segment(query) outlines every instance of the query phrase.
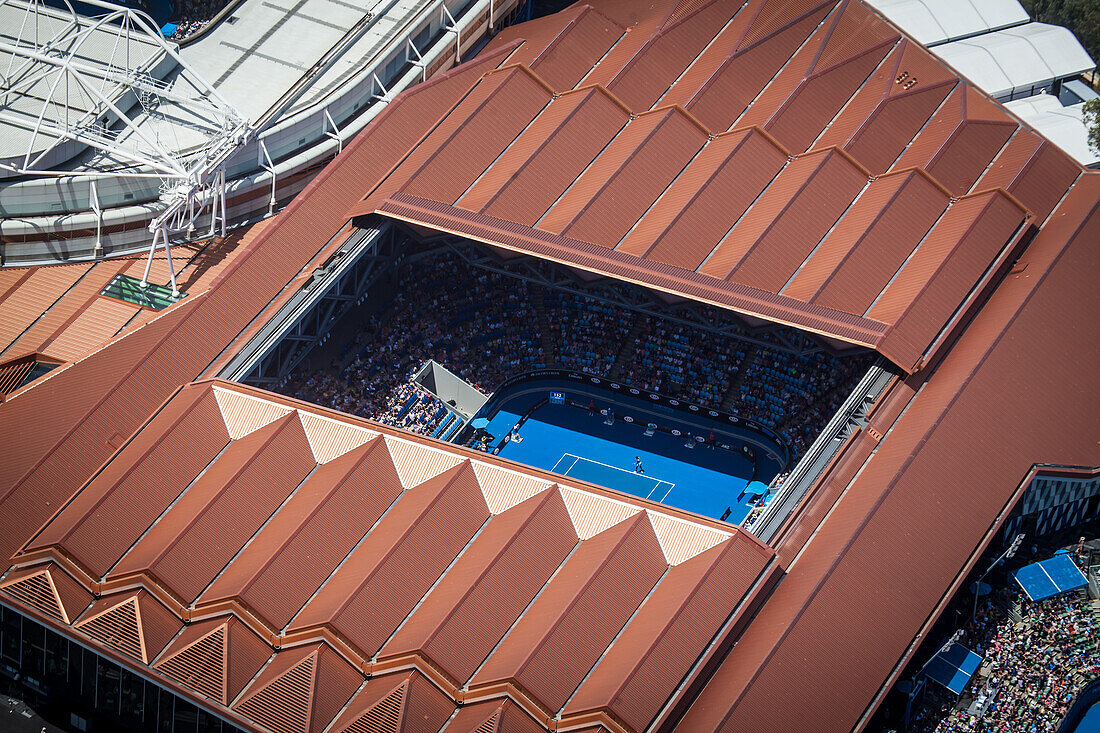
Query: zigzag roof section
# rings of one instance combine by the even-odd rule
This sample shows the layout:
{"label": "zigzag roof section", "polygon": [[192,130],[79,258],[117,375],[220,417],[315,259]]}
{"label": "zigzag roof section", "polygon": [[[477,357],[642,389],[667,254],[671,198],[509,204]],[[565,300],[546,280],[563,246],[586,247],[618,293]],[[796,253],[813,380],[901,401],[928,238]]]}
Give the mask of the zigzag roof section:
{"label": "zigzag roof section", "polygon": [[[19,558],[27,566],[4,577],[1,597],[163,676],[207,706],[227,709],[270,731],[320,731],[362,685],[338,724],[356,731],[375,724],[420,731],[402,709],[412,708],[442,725],[475,689],[474,699],[508,697],[502,719],[524,727],[560,709],[610,647],[626,660],[643,647],[666,648],[636,624],[666,623],[684,666],[704,656],[729,613],[690,599],[717,596],[729,601],[753,595],[741,578],[775,562],[772,550],[735,528],[596,487],[555,482],[560,477],[236,384],[210,380],[187,385],[129,440]],[[338,434],[376,433],[374,439],[320,464],[303,426],[316,420]],[[168,463],[168,451],[187,452],[161,491],[140,492],[152,462]],[[117,521],[122,537],[98,553],[74,538]],[[672,695],[673,679],[649,665],[631,674],[636,684]],[[223,408],[249,430],[232,441]],[[689,607],[698,631],[685,637],[679,630]],[[706,573],[718,556],[729,559],[729,571]],[[598,631],[586,627],[595,607],[603,620]],[[401,685],[405,702],[380,703]],[[198,548],[199,539],[217,535],[217,547]],[[93,591],[107,594],[90,606]],[[68,565],[89,570],[69,575]]]}
{"label": "zigzag roof section", "polygon": [[[1052,149],[1039,160],[1001,153],[1016,135],[1029,136],[1006,112],[860,2],[701,2],[680,6],[670,0],[628,13],[613,3],[578,6],[540,21],[506,67],[486,73],[430,134],[408,150],[404,163],[381,180],[349,215],[378,213],[424,230],[448,233],[739,312],[841,341],[876,349],[909,372],[927,360],[966,303],[966,292],[944,287],[957,301],[944,304],[904,287],[895,291],[915,299],[912,308],[866,310],[836,299],[808,300],[821,284],[795,283],[828,236],[830,251],[851,247],[842,261],[855,273],[869,261],[876,237],[841,242],[853,211],[878,220],[899,203],[887,197],[876,216],[861,202],[874,177],[917,168],[954,199],[1008,185],[1019,191],[1024,217],[1046,216],[1058,201],[1050,192],[1066,185],[1081,169]],[[605,25],[628,16],[633,24],[610,49],[597,43],[591,55],[603,54],[577,90],[549,82],[523,63],[575,35],[579,23],[603,8]],[[901,241],[919,240],[927,230],[926,218],[909,225],[896,217]],[[1011,239],[1022,219],[1011,207],[999,210]],[[982,270],[995,269],[997,253],[984,249]],[[819,257],[810,272],[828,278]]]}
{"label": "zigzag roof section", "polygon": [[44,566],[33,566],[17,570],[6,575],[0,585],[0,591],[28,606],[63,624],[69,624],[76,620],[92,601],[93,597],[89,591],[55,564],[49,563]]}

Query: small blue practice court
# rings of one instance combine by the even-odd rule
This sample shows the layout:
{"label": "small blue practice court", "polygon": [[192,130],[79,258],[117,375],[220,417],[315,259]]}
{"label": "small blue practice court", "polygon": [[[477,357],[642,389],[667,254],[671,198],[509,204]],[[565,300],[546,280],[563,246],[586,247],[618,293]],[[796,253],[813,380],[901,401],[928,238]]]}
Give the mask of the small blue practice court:
{"label": "small blue practice court", "polygon": [[[683,439],[661,434],[645,438],[637,427],[618,423],[608,426],[600,416],[591,416],[580,410],[548,404],[522,424],[519,441],[513,440],[503,444],[498,453],[501,457],[717,519],[730,510],[726,521],[739,524],[748,513],[753,497],[742,495],[752,475],[752,462],[740,454],[701,445],[688,450]],[[487,428],[495,436],[507,436],[520,417],[506,410],[495,414]],[[636,457],[642,472],[635,471]]]}

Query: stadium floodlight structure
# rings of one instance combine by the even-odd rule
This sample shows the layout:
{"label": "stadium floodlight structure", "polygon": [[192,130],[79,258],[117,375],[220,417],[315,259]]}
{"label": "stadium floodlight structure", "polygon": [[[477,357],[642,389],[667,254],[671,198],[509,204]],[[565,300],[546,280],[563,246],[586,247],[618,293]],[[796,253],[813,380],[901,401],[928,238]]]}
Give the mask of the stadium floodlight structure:
{"label": "stadium floodlight structure", "polygon": [[[225,162],[252,137],[256,128],[192,68],[160,34],[151,18],[144,13],[103,0],[84,0],[84,4],[103,12],[82,17],[67,0],[59,10],[38,0],[0,0],[0,9],[16,14],[18,27],[7,17],[0,47],[0,120],[23,133],[15,142],[22,154],[0,161],[0,168],[16,175],[72,177],[73,170],[52,170],[50,162],[65,158],[65,145],[77,142],[92,148],[94,159],[83,174],[93,176],[91,208],[99,213],[94,178],[160,178],[160,211],[150,221],[151,244],[141,287],[147,286],[151,263],[159,245],[165,249],[173,295],[179,295],[170,253],[170,236],[192,231],[199,216],[209,211],[211,236],[220,222],[222,236],[225,232]],[[150,73],[171,66],[165,79]]]}

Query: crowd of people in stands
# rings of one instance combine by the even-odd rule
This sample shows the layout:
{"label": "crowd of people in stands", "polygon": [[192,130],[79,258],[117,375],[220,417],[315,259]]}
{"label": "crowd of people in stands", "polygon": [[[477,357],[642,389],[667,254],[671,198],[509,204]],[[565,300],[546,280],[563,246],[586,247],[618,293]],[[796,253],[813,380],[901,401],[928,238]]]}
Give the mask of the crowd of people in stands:
{"label": "crowd of people in stands", "polygon": [[[422,433],[444,437],[451,411],[432,397],[416,393],[411,381],[419,367],[432,358],[487,395],[507,377],[534,369],[556,367],[575,369],[758,421],[780,433],[799,455],[848,393],[854,376],[868,366],[865,358],[840,358],[820,352],[802,356],[706,331],[679,321],[636,313],[601,299],[554,290],[504,274],[475,268],[453,252],[407,258],[395,267],[388,301],[364,321],[336,359],[325,368],[299,368],[283,390],[293,396]],[[723,312],[713,312],[713,324],[727,317]],[[727,322],[727,333],[737,329]]]}
{"label": "crowd of people in stands", "polygon": [[174,40],[184,40],[201,29],[208,23],[228,4],[228,0],[174,0],[173,15],[173,23],[177,25],[177,29],[170,38]]}
{"label": "crowd of people in stands", "polygon": [[[1057,730],[1078,691],[1091,680],[1100,676],[1100,608],[1082,592],[1031,603],[1022,593],[1003,589],[995,599],[987,595],[959,642],[985,658],[983,671],[973,677],[961,701],[951,694],[934,690],[916,717],[912,730],[924,733],[1006,733],[1020,731],[1050,733]],[[1005,609],[1018,606],[1016,621]]]}

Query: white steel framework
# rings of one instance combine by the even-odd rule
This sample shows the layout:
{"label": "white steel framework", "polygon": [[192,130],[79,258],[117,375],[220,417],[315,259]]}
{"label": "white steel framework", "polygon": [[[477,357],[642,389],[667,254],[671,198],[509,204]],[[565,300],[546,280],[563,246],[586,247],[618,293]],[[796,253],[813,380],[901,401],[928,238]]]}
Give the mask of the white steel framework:
{"label": "white steel framework", "polygon": [[[60,146],[76,142],[97,152],[95,163],[83,176],[159,178],[162,210],[150,221],[151,244],[142,287],[147,284],[151,261],[159,245],[167,255],[173,294],[178,294],[169,242],[173,234],[193,232],[198,217],[209,212],[211,236],[219,226],[225,235],[225,162],[255,134],[255,127],[179,56],[174,45],[164,39],[148,15],[104,0],[83,0],[101,12],[93,18],[78,14],[67,0],[60,10],[37,0],[0,0],[0,9],[6,12],[0,45],[0,120],[25,133],[15,141],[19,154],[5,156],[0,168],[17,175],[73,176],[73,170],[51,170],[48,159]],[[94,190],[89,208],[99,211]],[[162,79],[150,72],[155,68],[166,71]],[[13,11],[18,19],[17,27],[10,21]]]}

